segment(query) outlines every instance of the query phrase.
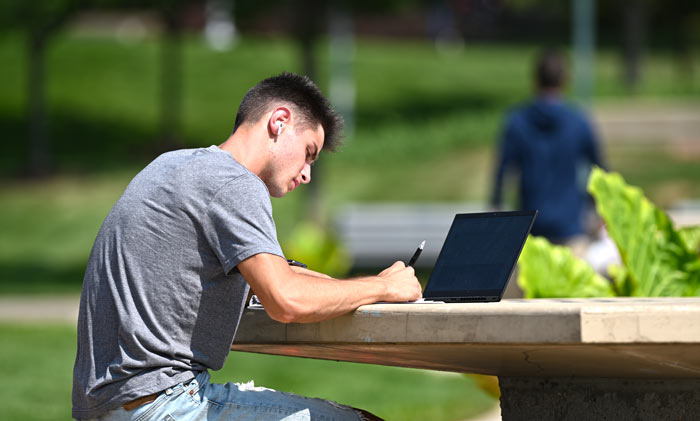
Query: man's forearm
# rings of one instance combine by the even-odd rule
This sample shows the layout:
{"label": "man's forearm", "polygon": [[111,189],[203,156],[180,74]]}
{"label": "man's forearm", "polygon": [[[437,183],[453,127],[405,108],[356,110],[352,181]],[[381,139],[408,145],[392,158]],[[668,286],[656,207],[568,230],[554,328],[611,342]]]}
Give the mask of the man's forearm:
{"label": "man's forearm", "polygon": [[291,268],[282,257],[268,254],[258,254],[247,259],[237,265],[239,270],[255,292],[271,318],[283,322],[314,322],[339,316],[353,310],[362,305],[380,301],[410,301],[420,297],[421,290],[412,268],[408,268],[399,261],[376,276],[351,279],[340,281],[307,269]]}
{"label": "man's forearm", "polygon": [[278,289],[273,300],[276,314],[283,322],[307,323],[325,320],[340,316],[354,310],[359,306],[387,299],[387,289],[385,283],[379,277],[367,277],[341,280],[304,274],[296,274],[281,285]]}
{"label": "man's forearm", "polygon": [[312,270],[307,268],[296,266],[290,266],[291,269],[296,273],[312,276],[320,277],[321,278],[332,279],[331,277],[325,274],[318,272]]}

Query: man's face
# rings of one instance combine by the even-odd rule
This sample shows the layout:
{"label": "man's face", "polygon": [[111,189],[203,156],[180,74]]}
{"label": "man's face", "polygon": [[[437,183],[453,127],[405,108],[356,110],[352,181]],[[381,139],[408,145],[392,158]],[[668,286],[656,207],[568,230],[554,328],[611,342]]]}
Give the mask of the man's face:
{"label": "man's face", "polygon": [[311,166],[318,157],[324,143],[324,131],[320,124],[314,129],[301,127],[297,127],[293,124],[289,124],[271,145],[271,158],[261,174],[261,179],[265,182],[272,197],[282,197],[300,185],[309,183],[311,179]]}

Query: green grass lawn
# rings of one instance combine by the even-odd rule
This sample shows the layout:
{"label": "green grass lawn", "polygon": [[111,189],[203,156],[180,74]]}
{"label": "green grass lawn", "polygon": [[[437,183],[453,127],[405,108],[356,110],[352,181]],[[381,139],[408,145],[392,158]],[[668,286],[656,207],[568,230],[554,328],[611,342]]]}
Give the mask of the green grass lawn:
{"label": "green grass lawn", "polygon": [[[106,213],[136,172],[154,157],[153,145],[158,121],[158,40],[150,39],[136,43],[121,43],[109,37],[87,38],[69,34],[60,35],[51,42],[47,57],[47,98],[52,139],[59,175],[39,182],[6,177],[21,166],[25,145],[24,95],[25,67],[21,39],[17,33],[0,35],[0,79],[10,82],[0,85],[0,126],[5,140],[0,164],[0,293],[69,292],[78,290],[91,244]],[[356,83],[356,131],[337,154],[323,154],[319,166],[314,168],[314,183],[321,185],[323,207],[330,219],[336,208],[349,201],[487,201],[496,139],[505,109],[530,95],[529,69],[535,48],[521,45],[469,45],[457,54],[439,54],[429,43],[368,40],[358,41],[353,66]],[[297,46],[285,39],[246,38],[229,53],[209,51],[197,37],[189,37],[184,41],[183,112],[182,133],[186,146],[206,146],[222,141],[231,129],[236,107],[245,90],[265,76],[288,70],[300,70]],[[616,146],[613,141],[607,149],[611,166],[664,207],[680,197],[700,197],[700,167],[695,160],[684,160],[659,147]],[[596,59],[596,101],[616,101],[622,106],[638,99],[697,101],[700,94],[700,71],[690,80],[674,76],[673,59],[665,52],[650,52],[641,85],[635,94],[628,94],[618,82],[618,57],[610,50],[599,50]],[[306,185],[289,197],[272,201],[281,241],[305,214]],[[328,85],[327,46],[323,40],[317,44],[320,86]]]}
{"label": "green grass lawn", "polygon": [[[232,353],[223,369],[212,374],[215,382],[244,382],[252,379],[259,385],[309,396],[320,397],[367,409],[390,420],[455,420],[464,419],[489,409],[498,403],[496,399],[487,395],[473,384],[470,378],[457,374],[286,357],[267,356],[243,353]],[[1,419],[8,421],[70,420],[72,371],[76,348],[76,328],[59,325],[16,325],[0,324],[0,369],[9,385],[3,393]]]}
{"label": "green grass lawn", "polygon": [[[26,71],[21,39],[17,33],[2,34],[0,42],[0,128],[4,136],[0,164],[0,294],[78,292],[91,245],[105,215],[138,170],[154,157],[158,123],[158,40],[126,44],[110,38],[86,38],[64,33],[53,40],[47,55],[47,100],[52,146],[59,174],[49,180],[33,181],[12,177],[23,164],[26,145],[25,95]],[[313,178],[321,184],[323,204],[329,214],[348,201],[487,201],[495,143],[505,110],[530,95],[530,68],[534,47],[519,45],[469,45],[457,54],[439,55],[429,43],[358,40],[353,64],[356,86],[356,128],[339,153],[323,156]],[[248,381],[306,395],[324,397],[368,409],[390,419],[464,419],[495,404],[463,376],[395,368],[233,353],[225,368],[214,376],[219,381]],[[231,130],[237,105],[245,90],[264,77],[286,70],[300,71],[298,48],[287,39],[245,38],[232,52],[222,53],[206,49],[199,38],[188,37],[184,44],[182,139],[186,146],[195,147],[221,143]],[[13,383],[4,393],[2,420],[69,419],[71,370],[75,353],[75,330],[69,327],[0,325],[0,370]],[[607,149],[611,167],[621,172],[631,184],[639,185],[662,207],[681,197],[700,197],[700,165],[663,148],[612,144]],[[669,52],[649,52],[639,90],[630,95],[619,82],[619,58],[614,51],[603,49],[596,56],[596,104],[614,100],[622,107],[639,99],[697,102],[700,95],[700,71],[691,78],[678,77]],[[281,241],[304,215],[307,185],[285,199],[272,201]],[[318,42],[319,84],[325,89],[328,79],[327,44]]]}
{"label": "green grass lawn", "polygon": [[[339,160],[350,166],[366,165],[372,170],[387,167],[399,168],[429,159],[440,159],[467,147],[487,147],[493,144],[505,109],[530,95],[530,68],[535,47],[519,45],[469,45],[457,54],[439,54],[430,43],[368,40],[359,39],[353,63],[356,88],[356,131]],[[151,144],[157,132],[159,103],[158,65],[159,43],[154,39],[125,44],[108,37],[88,38],[63,33],[53,40],[47,52],[47,99],[52,139],[58,167],[64,170],[78,169],[94,171],[118,168],[129,162],[147,162],[152,156]],[[297,46],[285,38],[264,39],[247,37],[230,52],[222,53],[207,49],[198,37],[188,37],[183,44],[183,107],[182,136],[187,146],[208,145],[222,141],[231,130],[237,105],[246,90],[262,78],[285,70],[300,71],[300,59]],[[638,98],[697,98],[700,94],[700,71],[690,78],[674,74],[673,59],[665,52],[649,53],[641,85],[632,96],[619,83],[619,59],[614,51],[600,50],[596,58],[596,100],[621,97]],[[24,118],[26,73],[22,40],[18,33],[0,35],[0,79],[9,82],[0,85],[0,123],[8,140],[6,150],[0,158],[0,174],[10,173],[21,165],[26,122]],[[317,44],[319,85],[328,86],[328,45],[322,40]]]}
{"label": "green grass lawn", "polygon": [[38,292],[49,293],[78,291],[82,282],[84,268],[93,242],[104,217],[126,186],[131,173],[115,173],[109,176],[77,177],[59,177],[47,182],[26,182],[5,183],[0,185],[0,230],[3,234],[0,238],[0,293]]}
{"label": "green grass lawn", "polygon": [[[0,293],[56,293],[75,292],[79,290],[92,243],[104,217],[138,169],[133,168],[88,177],[63,176],[42,182],[0,182]],[[390,200],[395,201],[469,201],[484,202],[487,198],[492,156],[490,149],[464,149],[442,159],[426,160],[407,169],[387,167],[378,178],[376,171],[363,171],[341,161],[328,160],[323,184],[324,200],[330,210],[348,201]],[[646,193],[663,208],[681,197],[700,197],[700,167],[697,162],[680,160],[672,154],[657,147],[632,147],[621,145],[610,149],[609,158],[611,167],[622,172],[630,183],[644,187]],[[304,190],[309,186],[303,186],[299,191],[282,199],[273,199],[273,207],[280,238],[283,243],[303,213]]]}

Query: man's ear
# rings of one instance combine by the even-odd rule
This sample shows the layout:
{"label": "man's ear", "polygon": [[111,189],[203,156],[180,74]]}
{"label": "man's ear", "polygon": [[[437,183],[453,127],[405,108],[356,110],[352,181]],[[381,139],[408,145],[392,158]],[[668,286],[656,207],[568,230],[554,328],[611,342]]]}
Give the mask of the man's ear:
{"label": "man's ear", "polygon": [[291,112],[289,108],[284,106],[279,106],[273,110],[268,121],[268,130],[270,137],[276,137],[282,134],[285,129],[289,123],[291,119]]}

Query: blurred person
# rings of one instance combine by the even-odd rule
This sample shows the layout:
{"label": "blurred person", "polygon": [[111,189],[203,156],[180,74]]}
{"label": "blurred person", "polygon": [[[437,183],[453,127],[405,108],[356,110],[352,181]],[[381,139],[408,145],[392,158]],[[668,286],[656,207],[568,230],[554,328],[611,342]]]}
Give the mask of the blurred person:
{"label": "blurred person", "polygon": [[97,236],[86,269],[80,303],[77,355],[74,368],[72,416],[78,419],[122,420],[151,419],[248,419],[351,420],[376,419],[371,413],[320,399],[312,399],[246,384],[210,384],[208,371],[223,367],[249,295],[254,292],[271,318],[281,322],[315,322],[339,316],[366,304],[381,301],[401,302],[419,299],[422,291],[412,268],[399,261],[377,275],[341,281],[287,262],[278,242],[269,196],[282,197],[311,180],[311,167],[322,149],[334,150],[338,144],[343,122],[310,79],[287,73],[261,81],[246,93],[238,109],[233,133],[221,145],[164,153],[137,174],[107,216]]}
{"label": "blurred person", "polygon": [[530,102],[516,108],[509,113],[501,136],[500,149],[494,180],[491,204],[494,209],[501,208],[505,173],[511,169],[519,170],[519,209],[540,210],[531,231],[533,235],[545,237],[553,243],[573,246],[575,254],[581,255],[585,246],[586,218],[590,203],[585,188],[586,180],[592,164],[604,167],[599,150],[598,141],[591,125],[582,113],[564,102],[562,94],[567,78],[566,60],[557,50],[545,50],[538,55],[534,71],[535,97]]}

